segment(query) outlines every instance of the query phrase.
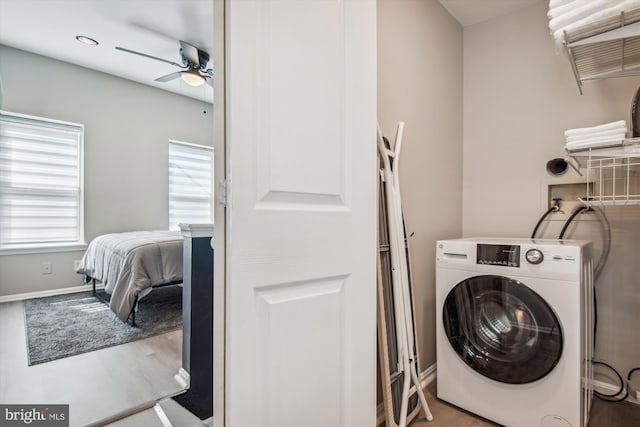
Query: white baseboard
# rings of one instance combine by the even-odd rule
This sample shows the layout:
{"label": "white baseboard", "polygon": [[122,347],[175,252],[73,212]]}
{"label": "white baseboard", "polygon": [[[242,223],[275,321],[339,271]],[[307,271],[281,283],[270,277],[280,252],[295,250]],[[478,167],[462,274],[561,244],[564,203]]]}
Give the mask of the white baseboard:
{"label": "white baseboard", "polygon": [[[55,289],[51,290],[39,291],[3,296],[0,296],[0,303],[19,301],[36,298],[46,297],[55,295],[59,295],[92,290],[92,285],[88,284],[83,285],[79,285],[66,288]],[[101,284],[96,284],[96,289],[103,289],[105,285]]]}
{"label": "white baseboard", "polygon": [[422,388],[424,389],[436,379],[436,373],[437,375],[436,368],[437,368],[436,363],[434,363],[421,373],[419,377]]}
{"label": "white baseboard", "polygon": [[[419,374],[420,386],[424,389],[432,382],[436,379],[436,363],[434,363],[425,370]],[[384,407],[384,403],[380,403],[377,407],[376,420],[376,426],[380,425],[384,422],[385,418]]]}
{"label": "white baseboard", "polygon": [[[602,381],[597,380],[593,380],[594,389],[604,394],[611,395],[615,393],[619,390],[619,385],[616,385]],[[630,389],[629,394],[625,401],[628,402],[640,405],[640,401],[637,397],[636,390]]]}

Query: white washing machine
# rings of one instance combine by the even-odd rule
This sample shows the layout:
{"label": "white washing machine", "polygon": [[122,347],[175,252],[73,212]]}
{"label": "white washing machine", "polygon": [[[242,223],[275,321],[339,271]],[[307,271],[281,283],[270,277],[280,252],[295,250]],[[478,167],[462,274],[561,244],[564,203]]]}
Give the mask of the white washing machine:
{"label": "white washing machine", "polygon": [[593,393],[592,387],[593,321],[592,315],[593,293],[591,243],[584,241],[480,238],[438,241],[436,250],[437,397],[504,426],[517,427],[586,427]]}

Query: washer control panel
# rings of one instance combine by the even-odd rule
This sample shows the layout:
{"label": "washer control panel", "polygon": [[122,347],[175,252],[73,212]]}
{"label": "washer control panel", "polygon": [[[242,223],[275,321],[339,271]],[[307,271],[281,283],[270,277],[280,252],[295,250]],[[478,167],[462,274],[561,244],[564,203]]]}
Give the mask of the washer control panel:
{"label": "washer control panel", "polygon": [[512,267],[520,267],[520,245],[488,244],[478,244],[477,249],[476,264],[485,264]]}
{"label": "washer control panel", "polygon": [[590,256],[591,243],[582,241],[571,241],[497,238],[479,238],[477,239],[458,239],[438,241],[436,251],[436,263],[439,268],[461,269],[484,274],[509,274],[550,278],[557,280],[574,280],[584,273],[583,268],[585,263],[582,258]]}

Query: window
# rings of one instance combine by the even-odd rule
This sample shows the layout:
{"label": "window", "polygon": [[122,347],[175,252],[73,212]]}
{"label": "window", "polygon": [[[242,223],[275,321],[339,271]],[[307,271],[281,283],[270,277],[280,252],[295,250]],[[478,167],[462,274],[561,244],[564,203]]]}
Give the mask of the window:
{"label": "window", "polygon": [[169,225],[171,230],[179,230],[179,223],[212,223],[212,186],[213,164],[213,148],[204,146],[174,141],[169,141]]}
{"label": "window", "polygon": [[84,126],[36,117],[0,111],[0,252],[26,252],[39,248],[65,247],[72,250],[74,245],[84,244],[82,211],[83,199],[82,170],[82,155]]}

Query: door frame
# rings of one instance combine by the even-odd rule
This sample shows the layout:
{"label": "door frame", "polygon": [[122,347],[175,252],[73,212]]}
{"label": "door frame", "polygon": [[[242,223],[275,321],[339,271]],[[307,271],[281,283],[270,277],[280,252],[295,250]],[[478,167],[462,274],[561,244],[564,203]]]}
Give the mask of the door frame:
{"label": "door frame", "polygon": [[225,6],[226,0],[214,0],[213,22],[214,34],[213,47],[214,81],[214,96],[213,109],[215,157],[214,162],[214,192],[215,196],[214,207],[214,235],[213,244],[214,252],[213,315],[213,425],[218,426],[225,426],[225,327],[226,249],[226,188],[227,176],[226,169],[227,161],[226,138],[226,114],[225,79],[227,47],[225,42],[226,32],[226,10]]}

